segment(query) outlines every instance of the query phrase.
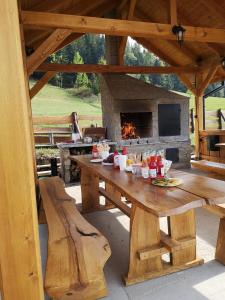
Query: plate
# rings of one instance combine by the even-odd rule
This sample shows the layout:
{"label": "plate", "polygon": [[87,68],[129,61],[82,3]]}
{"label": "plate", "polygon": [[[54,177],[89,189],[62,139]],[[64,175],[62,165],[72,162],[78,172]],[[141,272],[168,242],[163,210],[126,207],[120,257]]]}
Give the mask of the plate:
{"label": "plate", "polygon": [[100,163],[104,160],[102,159],[98,158],[100,159],[91,159],[90,162],[95,163]]}
{"label": "plate", "polygon": [[108,163],[103,161],[102,164],[106,166],[113,166],[115,164],[111,163]]}
{"label": "plate", "polygon": [[157,186],[164,187],[174,187],[179,185],[183,183],[183,181],[181,179],[177,178],[167,178],[169,179],[164,178],[162,179],[156,179],[152,180],[152,184]]}

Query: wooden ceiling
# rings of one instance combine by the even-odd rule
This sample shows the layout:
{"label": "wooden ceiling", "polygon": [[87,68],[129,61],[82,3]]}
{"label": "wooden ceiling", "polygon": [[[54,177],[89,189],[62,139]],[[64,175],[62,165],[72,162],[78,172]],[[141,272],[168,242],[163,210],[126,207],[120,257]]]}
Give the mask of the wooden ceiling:
{"label": "wooden ceiling", "polygon": [[[96,17],[100,18],[104,17],[114,10],[118,19],[165,24],[170,24],[172,29],[171,5],[175,2],[172,0],[136,0],[94,0],[96,1],[86,0],[20,0],[22,11],[34,11]],[[196,40],[185,40],[181,48],[176,40],[166,39],[162,37],[145,37],[141,36],[137,37],[129,35],[149,50],[154,53],[171,66],[203,66],[214,61],[220,62],[225,56],[225,42],[224,35],[221,35],[221,39],[218,43],[212,42],[199,42]],[[183,26],[202,27],[220,29],[225,29],[225,0],[218,1],[216,0],[177,0],[177,8],[175,13],[177,16],[177,23]],[[51,34],[56,29],[25,24],[24,27],[25,45],[32,48],[37,49]],[[57,48],[58,49],[66,45],[82,35],[82,33],[78,34],[73,30]],[[225,79],[225,70],[219,66],[210,82],[220,81]],[[123,53],[127,38],[123,37],[122,39],[120,52]]]}

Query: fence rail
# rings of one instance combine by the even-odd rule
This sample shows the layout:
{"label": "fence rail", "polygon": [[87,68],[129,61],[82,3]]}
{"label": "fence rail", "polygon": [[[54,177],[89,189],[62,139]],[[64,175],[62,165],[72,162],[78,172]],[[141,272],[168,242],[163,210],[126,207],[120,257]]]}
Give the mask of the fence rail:
{"label": "fence rail", "polygon": [[[209,111],[205,111],[205,129],[225,129],[225,110],[219,109],[217,110]],[[193,133],[194,133],[194,109],[191,109],[190,112],[189,116],[190,116],[189,124],[190,132]]]}

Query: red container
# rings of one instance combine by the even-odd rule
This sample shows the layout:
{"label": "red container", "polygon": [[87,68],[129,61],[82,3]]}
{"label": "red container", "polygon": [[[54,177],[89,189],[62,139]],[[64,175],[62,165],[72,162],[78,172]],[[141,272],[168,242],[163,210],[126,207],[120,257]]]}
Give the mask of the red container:
{"label": "red container", "polygon": [[157,178],[157,167],[156,158],[155,156],[151,156],[150,159],[149,166],[150,174],[150,178],[152,179]]}

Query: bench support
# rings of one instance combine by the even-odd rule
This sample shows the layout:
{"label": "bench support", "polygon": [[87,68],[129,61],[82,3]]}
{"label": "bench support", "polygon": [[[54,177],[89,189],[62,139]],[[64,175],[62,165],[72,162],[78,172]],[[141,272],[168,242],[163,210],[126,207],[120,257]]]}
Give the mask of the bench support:
{"label": "bench support", "polygon": [[225,218],[221,218],[220,221],[218,236],[217,241],[216,251],[215,258],[223,264],[225,265]]}

